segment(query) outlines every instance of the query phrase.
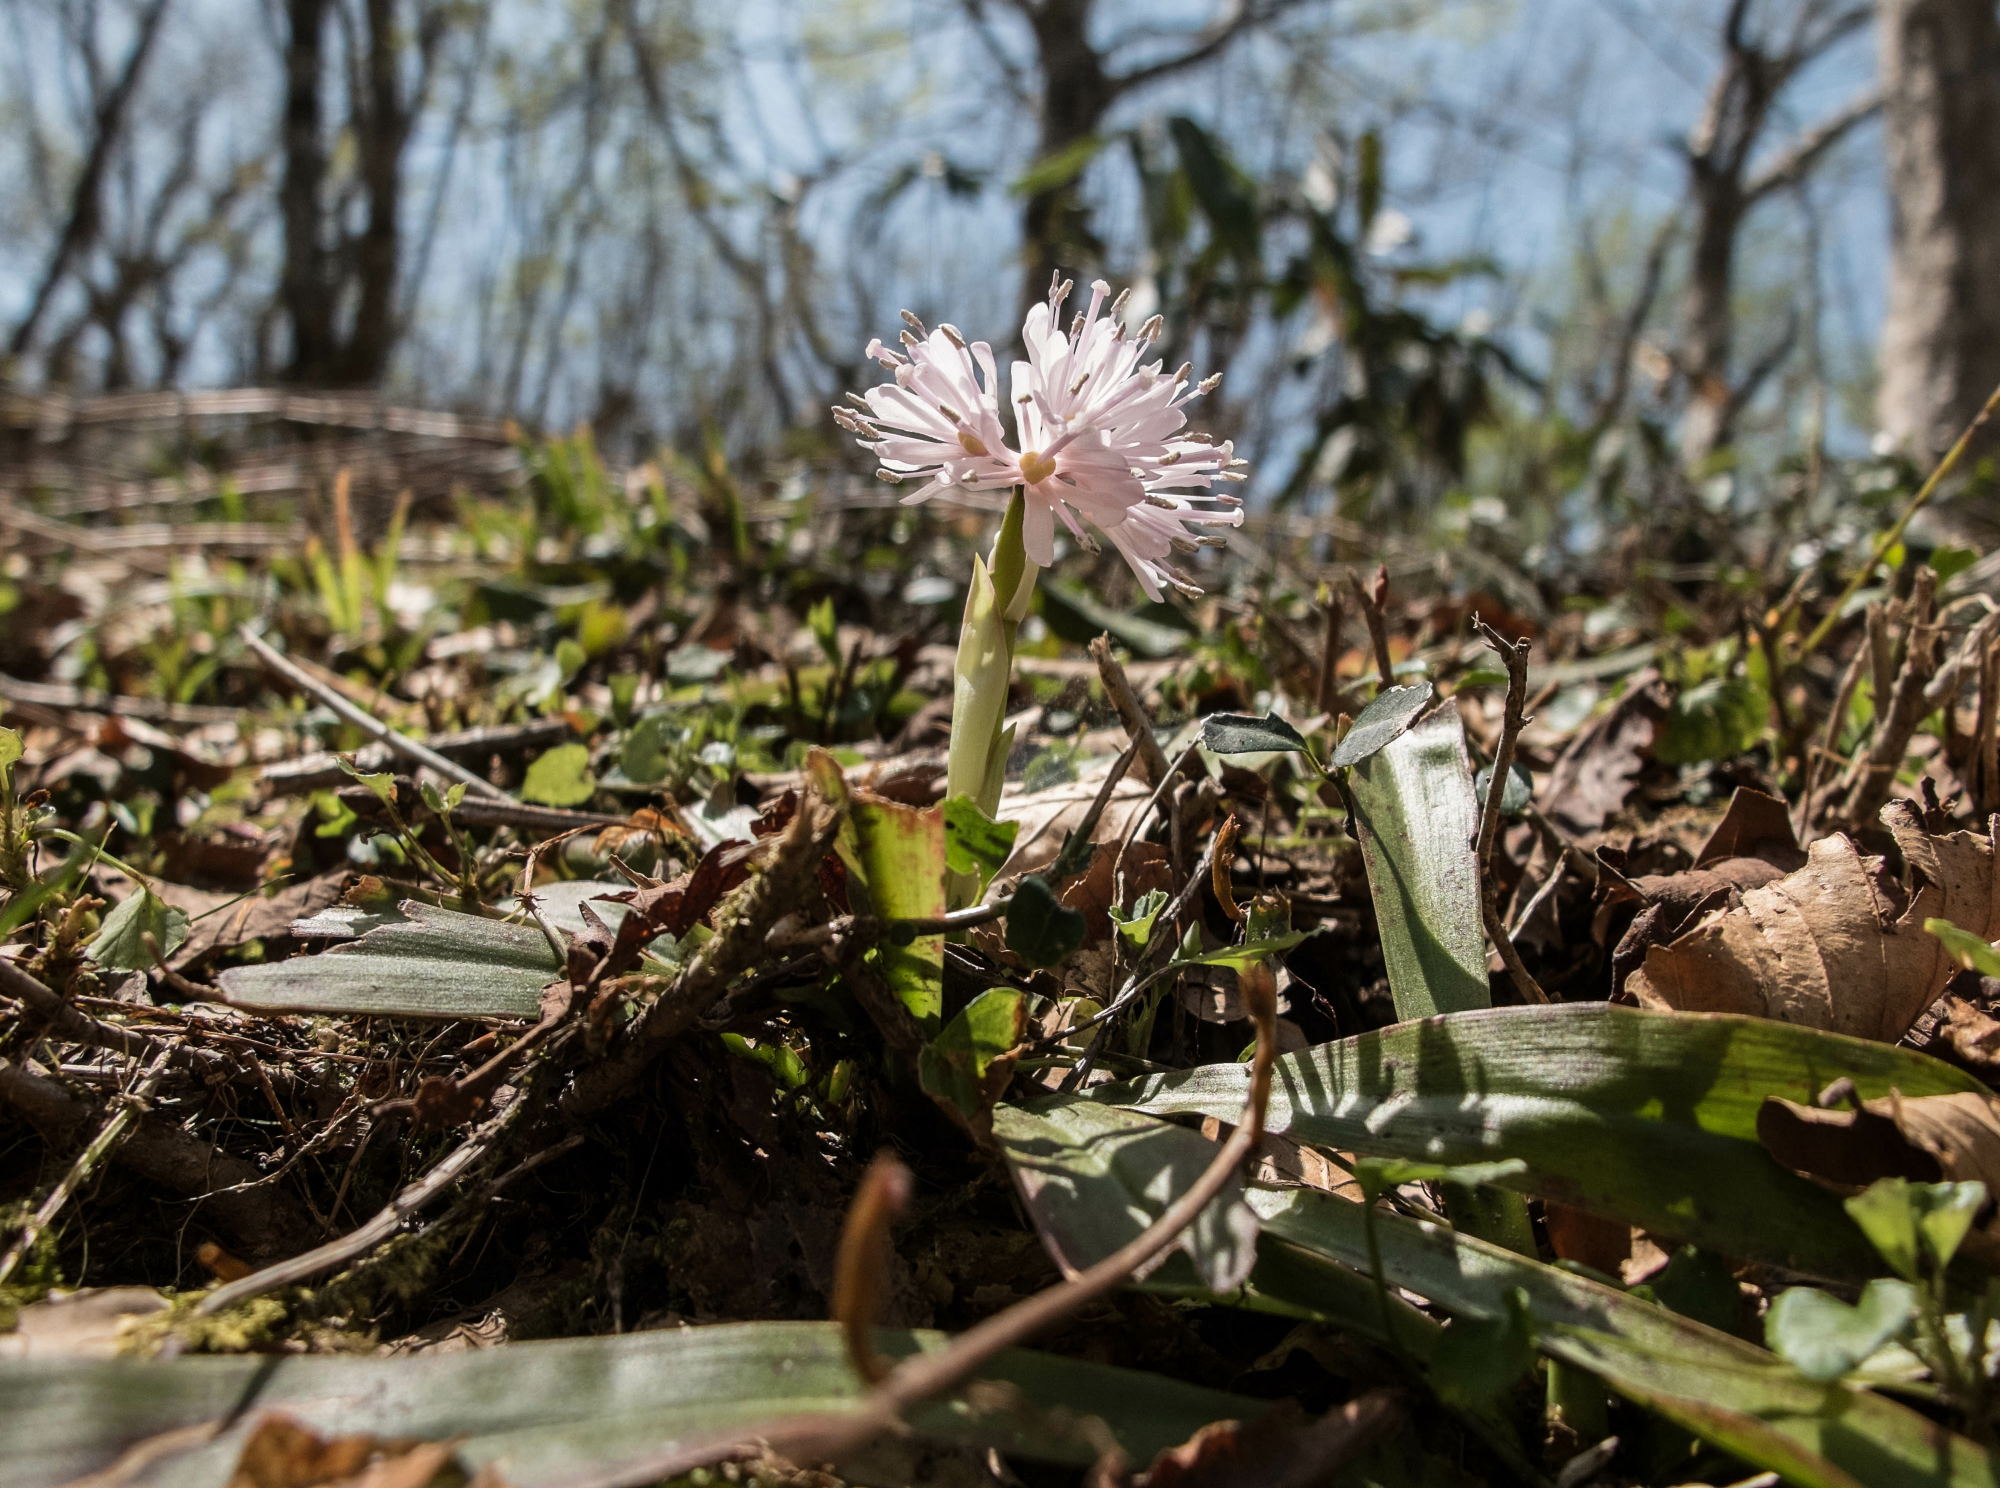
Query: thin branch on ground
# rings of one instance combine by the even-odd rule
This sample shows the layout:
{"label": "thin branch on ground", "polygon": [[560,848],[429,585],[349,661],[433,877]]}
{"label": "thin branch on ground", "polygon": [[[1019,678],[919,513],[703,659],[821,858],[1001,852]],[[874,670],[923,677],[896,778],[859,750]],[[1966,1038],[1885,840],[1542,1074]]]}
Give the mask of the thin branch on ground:
{"label": "thin branch on ground", "polygon": [[1156,786],[1168,779],[1171,767],[1155,734],[1152,724],[1111,646],[1109,634],[1105,633],[1092,640],[1089,648],[1107,695],[1115,708],[1129,740],[1138,751],[1138,764],[1143,780]]}
{"label": "thin branch on ground", "polygon": [[495,1112],[465,1140],[392,1199],[382,1210],[356,1229],[332,1241],[221,1286],[201,1299],[193,1309],[193,1317],[209,1316],[284,1287],[299,1284],[358,1259],[393,1237],[411,1217],[449,1189],[491,1153],[529,1104],[518,1091],[510,1099],[495,1098]]}
{"label": "thin branch on ground", "polygon": [[[1246,1005],[1257,1033],[1248,1091],[1238,1123],[1197,1180],[1136,1237],[1094,1265],[959,1334],[943,1350],[906,1356],[880,1379],[852,1412],[778,1418],[764,1426],[717,1433],[608,1469],[564,1480],[559,1488],[631,1488],[724,1462],[748,1460],[770,1452],[795,1463],[818,1463],[849,1458],[879,1436],[899,1430],[914,1407],[966,1385],[1001,1352],[1019,1346],[1133,1280],[1170,1248],[1239,1175],[1261,1143],[1277,1048],[1275,980],[1246,989]],[[874,1227],[887,1224],[892,1208],[880,1203],[844,1237],[851,1246],[872,1250],[878,1245]],[[866,1264],[865,1257],[843,1262],[842,1269]]]}
{"label": "thin branch on ground", "polygon": [[1364,586],[1357,575],[1350,573],[1345,577],[1363,615],[1369,635],[1379,677],[1378,691],[1393,686],[1394,668],[1389,646],[1385,608],[1387,589],[1387,566],[1379,566],[1371,586]]}
{"label": "thin branch on ground", "polygon": [[247,626],[239,627],[239,636],[266,666],[396,753],[420,763],[444,777],[465,784],[469,790],[492,799],[519,805],[511,795],[475,773],[392,728],[278,652]]}

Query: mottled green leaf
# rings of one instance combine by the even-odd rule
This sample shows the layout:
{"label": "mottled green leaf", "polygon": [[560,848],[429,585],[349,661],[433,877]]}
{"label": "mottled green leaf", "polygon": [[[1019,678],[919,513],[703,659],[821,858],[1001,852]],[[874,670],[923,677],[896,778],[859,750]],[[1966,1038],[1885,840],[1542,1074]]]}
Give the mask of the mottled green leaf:
{"label": "mottled green leaf", "polygon": [[[1660,1013],[1597,1004],[1481,1010],[1414,1022],[1285,1055],[1276,1062],[1270,1129],[1328,1150],[1452,1165],[1521,1158],[1528,1171],[1499,1181],[1672,1238],[1818,1275],[1861,1278],[1880,1273],[1876,1254],[1834,1195],[1778,1164],[1757,1139],[1757,1116],[1767,1095],[1809,1104],[1837,1076],[1852,1079],[1861,1098],[1952,1094],[1981,1089],[1973,1077],[1915,1051],[1768,1020],[1724,1015]],[[1104,1087],[1092,1098],[1150,1112],[1234,1119],[1244,1097],[1247,1070],[1230,1061]]]}
{"label": "mottled green leaf", "polygon": [[1432,698],[1435,689],[1428,681],[1386,688],[1365,707],[1336,747],[1328,768],[1344,768],[1358,764],[1403,734]]}
{"label": "mottled green leaf", "polygon": [[[1413,728],[1400,708],[1396,732],[1359,760],[1347,780],[1392,994],[1399,1016],[1406,1019],[1488,1006],[1491,1001],[1481,907],[1479,871],[1474,850],[1480,811],[1455,701],[1440,707]],[[1427,685],[1396,691],[1429,693]]]}
{"label": "mottled green leaf", "polygon": [[1769,1347],[1811,1380],[1832,1381],[1852,1372],[1859,1364],[1905,1330],[1918,1311],[1917,1293],[1907,1281],[1880,1277],[1868,1283],[1852,1306],[1822,1291],[1807,1287],[1790,1287],[1775,1298],[1765,1317],[1765,1335]]}
{"label": "mottled green leaf", "polygon": [[1274,714],[1259,716],[1235,714],[1209,716],[1202,721],[1203,745],[1217,755],[1282,752],[1309,752],[1307,742],[1290,723]]}

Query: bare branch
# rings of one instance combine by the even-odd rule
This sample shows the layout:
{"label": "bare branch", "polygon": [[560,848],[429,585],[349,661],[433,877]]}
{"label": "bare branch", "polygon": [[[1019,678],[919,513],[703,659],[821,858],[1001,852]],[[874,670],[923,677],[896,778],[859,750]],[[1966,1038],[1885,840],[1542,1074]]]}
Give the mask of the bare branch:
{"label": "bare branch", "polygon": [[1825,119],[1805,131],[1791,144],[1752,176],[1742,189],[1746,203],[1753,203],[1778,190],[1797,184],[1828,151],[1856,127],[1878,115],[1883,104],[1880,89],[1871,88]]}

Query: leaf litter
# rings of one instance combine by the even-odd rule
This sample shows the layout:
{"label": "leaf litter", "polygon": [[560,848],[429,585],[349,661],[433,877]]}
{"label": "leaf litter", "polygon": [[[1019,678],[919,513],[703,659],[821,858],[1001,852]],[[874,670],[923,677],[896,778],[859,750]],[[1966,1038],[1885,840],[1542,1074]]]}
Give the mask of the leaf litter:
{"label": "leaf litter", "polygon": [[[118,577],[102,553],[60,623],[94,635],[101,673],[0,683],[0,1127],[16,1157],[0,1195],[0,1414],[41,1438],[0,1481],[551,1483],[703,1449],[728,1462],[752,1428],[861,1481],[959,1482],[980,1453],[1163,1483],[1355,1471],[1366,1481],[1688,1482],[1765,1469],[1802,1483],[1994,1482],[1983,1288],[1999,1154],[2000,987],[1978,954],[2000,936],[1980,647],[1993,627],[1965,618],[1885,714],[1836,685],[1883,618],[1836,621],[1826,655],[1786,654],[1832,594],[1814,592],[1754,668],[1727,634],[1665,642],[1652,624],[1540,620],[1526,669],[1543,722],[1510,722],[1489,657],[1461,620],[1483,597],[1464,579],[1452,620],[1381,574],[1318,654],[1297,642],[1329,617],[1308,566],[1286,556],[1271,589],[1184,600],[1176,626],[1118,630],[1171,661],[1024,655],[1005,711],[1014,744],[996,817],[942,799],[948,619],[875,580],[956,574],[954,543],[897,549],[898,515],[839,503],[729,507],[714,485],[662,475],[645,503],[568,506],[545,546],[508,537],[510,511],[555,512],[545,464],[520,497],[487,496],[378,559],[418,568],[434,604],[415,622],[365,583],[336,604],[281,554],[266,560],[277,603],[149,610],[151,634],[103,606]],[[1044,1307],[1036,1352],[983,1356],[901,1457],[809,1420],[874,1411],[843,1340],[879,1321],[893,1375],[948,1356],[984,1321]],[[1211,1176],[1217,1198],[1068,1314],[1050,1302]],[[1210,1173],[1271,1056],[1256,1168]],[[865,1304],[837,1300],[843,1224],[881,1237]],[[947,913],[908,865],[951,854],[985,899]],[[907,1203],[867,1212],[864,1161],[889,1148],[910,1168]],[[1577,1252],[1618,1265],[1639,1252],[1672,1258],[1628,1288],[1560,1269]],[[197,638],[218,664],[175,675],[161,645]],[[1519,746],[1489,834],[1485,766]],[[1705,1315],[1694,1273],[1720,1279],[1739,1316]],[[442,1336],[484,1373],[428,1367]],[[1556,1006],[1531,1009],[1507,952]],[[721,568],[704,531],[744,534]]]}

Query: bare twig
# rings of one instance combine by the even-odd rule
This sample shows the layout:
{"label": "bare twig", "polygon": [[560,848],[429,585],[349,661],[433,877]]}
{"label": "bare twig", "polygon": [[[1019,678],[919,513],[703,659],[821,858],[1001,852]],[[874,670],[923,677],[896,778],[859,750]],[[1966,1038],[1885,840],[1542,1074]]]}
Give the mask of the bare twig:
{"label": "bare twig", "polygon": [[5,1284],[51,1222],[95,1169],[127,1135],[145,1099],[152,1093],[169,1066],[169,1049],[163,1046],[131,1090],[117,1096],[119,1105],[22,1228],[19,1237],[0,1262],[0,1286]]}
{"label": "bare twig", "polygon": [[1532,645],[1526,638],[1509,644],[1488,624],[1475,615],[1472,623],[1482,639],[1502,657],[1509,678],[1500,734],[1494,748],[1487,794],[1480,821],[1476,852],[1481,881],[1481,907],[1486,930],[1521,995],[1527,1002],[1546,1004],[1551,1000],[1522,960],[1501,915],[1493,864],[1498,841],[1501,809],[1520,732],[1526,725],[1527,657]]}
{"label": "bare twig", "polygon": [[831,846],[842,819],[842,809],[810,788],[802,794],[794,817],[777,839],[769,865],[730,900],[715,934],[668,989],[620,1034],[603,1059],[583,1071],[562,1100],[563,1111],[572,1117],[594,1114],[622,1095],[675,1038],[692,1026],[762,952],[772,925],[798,905],[813,884],[821,858]]}
{"label": "bare twig", "polygon": [[1322,644],[1315,690],[1316,705],[1319,711],[1330,716],[1336,711],[1339,691],[1337,677],[1343,614],[1343,608],[1339,596],[1330,586],[1322,585],[1320,599],[1324,619]]}
{"label": "bare twig", "polygon": [[165,1056],[173,1065],[203,1073],[234,1067],[223,1055],[182,1042],[169,1045],[140,1032],[101,1020],[81,1011],[10,960],[0,956],[0,993],[21,1002],[31,1014],[45,1022],[49,1034],[59,1039],[114,1050],[139,1059],[152,1060]]}
{"label": "bare twig", "polygon": [[1347,574],[1347,583],[1361,610],[1368,630],[1379,676],[1378,691],[1393,686],[1394,669],[1389,647],[1384,601],[1386,597],[1388,579],[1386,566],[1379,566],[1371,586],[1364,586],[1357,575]]}
{"label": "bare twig", "polygon": [[513,797],[481,776],[388,726],[281,654],[246,626],[239,628],[239,636],[267,667],[319,700],[337,714],[361,729],[398,754],[416,761],[448,779],[462,782],[473,792],[495,800],[516,804]]}
{"label": "bare twig", "polygon": [[[799,1463],[848,1458],[879,1436],[898,1429],[913,1407],[966,1385],[999,1353],[1022,1344],[1092,1302],[1126,1284],[1171,1247],[1237,1176],[1261,1143],[1277,1048],[1275,981],[1252,988],[1246,976],[1246,1001],[1258,1036],[1245,1102],[1238,1124],[1198,1179],[1133,1240],[1088,1268],[969,1329],[940,1351],[907,1356],[887,1372],[853,1412],[779,1418],[764,1426],[718,1432],[612,1468],[567,1480],[561,1488],[631,1488],[709,1465],[773,1453]],[[866,1239],[871,1231],[861,1226],[857,1239]]]}
{"label": "bare twig", "polygon": [[[204,1214],[253,1254],[290,1254],[313,1233],[311,1218],[289,1195],[275,1190],[251,1192],[246,1187],[262,1176],[253,1164],[228,1154],[161,1118],[139,1115],[111,1154],[113,1162],[147,1180],[202,1204]],[[30,1062],[0,1059],[0,1098],[53,1141],[73,1141],[98,1115],[98,1108],[73,1096],[60,1081]]]}
{"label": "bare twig", "polygon": [[1158,785],[1167,779],[1170,766],[1154,732],[1152,723],[1142,706],[1110,644],[1110,638],[1107,632],[1090,642],[1090,652],[1097,665],[1101,681],[1131,742],[1137,749],[1141,777],[1149,784]]}
{"label": "bare twig", "polygon": [[[435,735],[425,742],[428,748],[449,758],[467,757],[475,760],[489,754],[550,747],[574,736],[574,727],[566,717],[551,717],[506,726],[475,728]],[[270,788],[289,793],[309,792],[343,784],[348,778],[337,755],[321,753],[296,759],[274,762],[263,767],[262,778]],[[388,768],[397,751],[381,743],[354,752],[355,766],[366,771],[379,771]]]}
{"label": "bare twig", "polygon": [[304,1282],[362,1256],[393,1237],[407,1220],[463,1178],[468,1172],[489,1155],[529,1104],[518,1092],[510,1099],[495,1102],[497,1109],[481,1126],[364,1224],[346,1235],[222,1286],[201,1299],[192,1311],[195,1317],[211,1315],[277,1289]]}

